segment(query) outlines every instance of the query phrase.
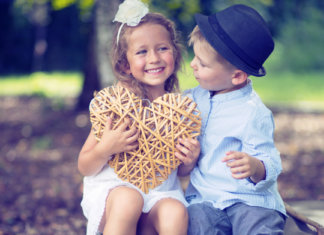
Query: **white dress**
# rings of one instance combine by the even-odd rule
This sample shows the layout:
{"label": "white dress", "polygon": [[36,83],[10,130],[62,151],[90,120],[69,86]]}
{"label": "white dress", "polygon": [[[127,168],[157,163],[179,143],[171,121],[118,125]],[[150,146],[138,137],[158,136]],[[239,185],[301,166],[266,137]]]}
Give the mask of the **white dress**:
{"label": "white dress", "polygon": [[104,212],[106,199],[113,188],[120,186],[126,186],[138,190],[143,197],[144,201],[142,212],[145,213],[149,212],[152,208],[160,199],[167,198],[173,198],[180,201],[186,206],[188,205],[184,197],[180,182],[177,176],[177,170],[173,171],[169,176],[162,184],[151,190],[146,194],[132,184],[122,180],[118,177],[113,168],[109,167],[108,164],[97,175],[84,177],[84,187],[83,198],[81,204],[82,209],[85,216],[88,220],[87,231],[87,235],[95,235],[98,231],[100,222]]}

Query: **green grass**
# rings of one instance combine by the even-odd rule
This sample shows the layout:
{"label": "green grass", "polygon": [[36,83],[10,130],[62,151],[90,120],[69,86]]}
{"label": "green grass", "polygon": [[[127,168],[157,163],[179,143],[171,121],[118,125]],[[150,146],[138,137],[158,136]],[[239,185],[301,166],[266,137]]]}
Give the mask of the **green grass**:
{"label": "green grass", "polygon": [[[324,71],[322,72],[313,72],[301,74],[302,73],[297,74],[290,72],[270,72],[264,77],[251,77],[254,88],[266,105],[276,105],[309,109],[324,109]],[[198,84],[193,75],[192,70],[189,65],[189,62],[186,62],[184,70],[179,76],[181,91],[195,86]]]}
{"label": "green grass", "polygon": [[304,73],[296,74],[289,72],[285,72],[281,73],[269,73],[266,77],[262,78],[252,78],[253,84],[255,89],[258,93],[265,103],[272,105],[290,106],[299,107],[306,109],[308,108],[313,109],[315,108],[324,109],[324,72],[320,72]]}
{"label": "green grass", "polygon": [[[273,72],[262,78],[251,77],[255,89],[262,99],[268,105],[273,105],[288,106],[324,110],[324,72],[316,72],[301,74],[296,74],[289,72]],[[19,76],[8,76],[0,77],[0,96],[36,95],[52,98],[77,97],[82,88],[82,74],[78,73],[39,73],[29,75]],[[180,82],[180,87],[182,91],[186,89],[194,87],[198,84],[193,75],[188,61],[179,76]]]}
{"label": "green grass", "polygon": [[81,90],[82,84],[82,75],[79,73],[46,73],[38,72],[29,75],[11,76],[0,77],[0,96],[36,95],[38,95],[52,98],[53,97],[74,97],[78,95]]}

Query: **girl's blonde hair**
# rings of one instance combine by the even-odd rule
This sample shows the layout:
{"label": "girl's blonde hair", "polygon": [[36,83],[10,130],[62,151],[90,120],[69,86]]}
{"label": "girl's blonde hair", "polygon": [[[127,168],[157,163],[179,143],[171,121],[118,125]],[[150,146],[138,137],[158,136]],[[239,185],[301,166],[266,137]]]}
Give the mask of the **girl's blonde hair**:
{"label": "girl's blonde hair", "polygon": [[165,92],[179,92],[179,84],[177,74],[181,66],[182,62],[182,46],[180,42],[173,22],[165,17],[161,14],[157,13],[149,13],[143,17],[138,25],[134,27],[130,27],[126,25],[122,27],[119,38],[119,42],[117,42],[117,35],[119,27],[121,27],[121,23],[117,23],[114,34],[114,39],[112,43],[112,47],[110,53],[111,61],[113,70],[117,80],[133,89],[135,93],[143,98],[150,98],[147,91],[142,83],[136,80],[133,76],[126,73],[125,71],[129,68],[129,64],[127,58],[127,49],[128,51],[127,37],[131,32],[137,28],[137,27],[146,23],[162,25],[169,32],[171,41],[172,43],[175,66],[174,71],[170,77],[166,81],[164,85]]}

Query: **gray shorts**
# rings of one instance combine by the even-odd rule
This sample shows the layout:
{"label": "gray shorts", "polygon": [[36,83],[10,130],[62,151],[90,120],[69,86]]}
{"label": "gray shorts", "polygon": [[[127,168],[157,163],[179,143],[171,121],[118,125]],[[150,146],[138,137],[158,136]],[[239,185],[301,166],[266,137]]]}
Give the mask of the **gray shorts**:
{"label": "gray shorts", "polygon": [[223,210],[214,208],[212,204],[208,202],[203,203],[193,204],[188,207],[189,217],[188,235],[246,235],[266,234],[269,235],[280,235],[284,234],[284,228],[286,217],[278,211],[260,207],[251,206],[241,203],[234,204],[234,205]]}

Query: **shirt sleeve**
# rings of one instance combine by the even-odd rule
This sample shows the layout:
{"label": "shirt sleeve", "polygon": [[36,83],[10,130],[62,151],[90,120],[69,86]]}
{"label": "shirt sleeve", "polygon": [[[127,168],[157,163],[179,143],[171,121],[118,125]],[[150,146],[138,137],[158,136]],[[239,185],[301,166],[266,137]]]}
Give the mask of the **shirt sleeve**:
{"label": "shirt sleeve", "polygon": [[186,96],[192,99],[194,99],[193,94],[193,89],[188,89],[184,91],[183,91],[182,95]]}
{"label": "shirt sleeve", "polygon": [[247,134],[244,139],[244,142],[242,152],[246,152],[252,156],[257,158],[263,162],[265,168],[266,174],[265,179],[255,184],[251,182],[253,186],[254,190],[259,191],[265,190],[271,186],[276,183],[278,177],[282,170],[281,160],[279,151],[276,148],[274,142],[274,123],[273,118],[271,113],[267,115],[256,116],[254,120],[250,121],[245,132]]}

